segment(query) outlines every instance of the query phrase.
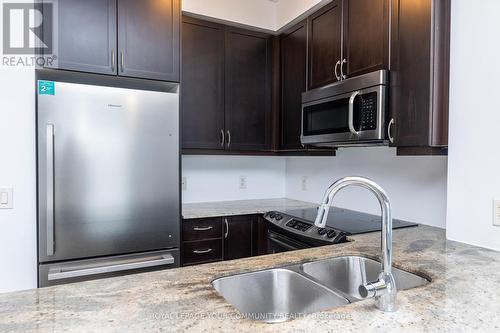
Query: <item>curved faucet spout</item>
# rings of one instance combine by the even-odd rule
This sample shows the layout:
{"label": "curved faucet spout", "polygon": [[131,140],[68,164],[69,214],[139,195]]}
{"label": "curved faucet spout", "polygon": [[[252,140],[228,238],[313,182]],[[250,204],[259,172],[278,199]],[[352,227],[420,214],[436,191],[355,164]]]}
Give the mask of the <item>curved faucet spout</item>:
{"label": "curved faucet spout", "polygon": [[381,243],[383,259],[382,264],[382,271],[377,281],[360,286],[360,293],[364,298],[375,297],[377,301],[377,306],[384,311],[395,311],[396,286],[392,274],[392,210],[390,200],[387,194],[378,184],[371,180],[363,177],[345,177],[332,184],[327,190],[318,211],[315,223],[317,227],[324,228],[327,221],[330,208],[334,198],[338,192],[347,187],[352,186],[357,186],[365,188],[375,195],[378,200],[381,207],[382,219],[382,228]]}

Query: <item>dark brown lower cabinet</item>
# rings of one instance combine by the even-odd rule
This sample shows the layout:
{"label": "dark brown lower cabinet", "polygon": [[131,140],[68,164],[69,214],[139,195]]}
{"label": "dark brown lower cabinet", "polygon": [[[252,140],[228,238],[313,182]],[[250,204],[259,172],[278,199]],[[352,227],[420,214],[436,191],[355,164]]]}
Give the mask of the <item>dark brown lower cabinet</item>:
{"label": "dark brown lower cabinet", "polygon": [[253,225],[255,220],[255,216],[237,216],[233,217],[224,218],[225,229],[224,240],[224,260],[230,260],[243,258],[252,256]]}
{"label": "dark brown lower cabinet", "polygon": [[185,266],[212,262],[224,260],[231,260],[267,254],[267,225],[264,219],[259,215],[245,215],[243,216],[234,216],[183,220],[182,231],[182,265]]}
{"label": "dark brown lower cabinet", "polygon": [[253,233],[253,244],[252,255],[255,256],[264,255],[268,254],[267,238],[268,231],[267,222],[262,215],[258,215],[260,216],[256,216],[256,221],[254,222]]}
{"label": "dark brown lower cabinet", "polygon": [[200,241],[184,242],[182,248],[183,266],[197,264],[207,263],[212,262],[223,260],[222,241],[219,237],[219,239],[206,240]]}

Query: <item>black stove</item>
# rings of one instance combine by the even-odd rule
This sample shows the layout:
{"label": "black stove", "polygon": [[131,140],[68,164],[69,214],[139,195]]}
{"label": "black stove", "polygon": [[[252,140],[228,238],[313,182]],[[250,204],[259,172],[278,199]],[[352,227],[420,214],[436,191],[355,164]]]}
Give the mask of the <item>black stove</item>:
{"label": "black stove", "polygon": [[[317,208],[303,209],[289,210],[281,212],[277,211],[268,212],[264,216],[268,222],[268,226],[270,237],[279,237],[280,242],[297,242],[303,246],[298,248],[303,248],[341,243],[346,242],[346,236],[381,231],[382,225],[380,216],[360,212],[341,208],[330,208],[327,223],[325,228],[319,228],[314,225],[317,213]],[[409,222],[393,219],[393,229],[395,229],[418,226],[417,224]]]}

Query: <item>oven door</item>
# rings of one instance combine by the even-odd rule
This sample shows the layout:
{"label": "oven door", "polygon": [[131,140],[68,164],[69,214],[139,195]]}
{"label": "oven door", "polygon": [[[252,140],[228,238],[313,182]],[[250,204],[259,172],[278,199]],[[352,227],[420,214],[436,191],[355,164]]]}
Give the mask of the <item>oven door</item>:
{"label": "oven door", "polygon": [[302,133],[301,140],[303,145],[309,145],[334,147],[355,144],[378,143],[383,145],[386,138],[387,98],[386,86],[378,85],[373,87],[327,98],[321,99],[302,104]]}
{"label": "oven door", "polygon": [[268,253],[270,254],[279,253],[297,250],[310,248],[311,246],[300,242],[291,238],[275,232],[268,230]]}

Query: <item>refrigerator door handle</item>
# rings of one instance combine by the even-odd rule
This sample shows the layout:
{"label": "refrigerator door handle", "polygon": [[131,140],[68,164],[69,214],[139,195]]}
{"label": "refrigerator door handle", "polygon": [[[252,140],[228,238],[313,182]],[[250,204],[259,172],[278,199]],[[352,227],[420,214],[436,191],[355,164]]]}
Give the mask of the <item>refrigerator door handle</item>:
{"label": "refrigerator door handle", "polygon": [[47,256],[52,256],[55,254],[54,229],[54,124],[47,124],[46,127],[46,216],[47,250]]}
{"label": "refrigerator door handle", "polygon": [[87,267],[79,269],[69,270],[65,270],[62,268],[54,268],[49,270],[48,279],[50,281],[62,280],[108,273],[145,268],[161,266],[174,264],[175,260],[171,254],[165,254],[156,259],[151,259],[144,261],[125,263],[120,264],[96,267]]}

